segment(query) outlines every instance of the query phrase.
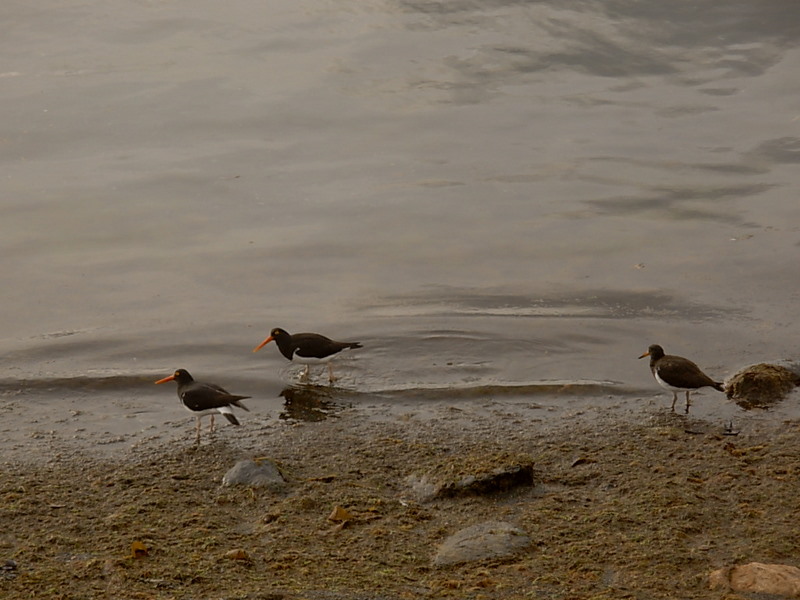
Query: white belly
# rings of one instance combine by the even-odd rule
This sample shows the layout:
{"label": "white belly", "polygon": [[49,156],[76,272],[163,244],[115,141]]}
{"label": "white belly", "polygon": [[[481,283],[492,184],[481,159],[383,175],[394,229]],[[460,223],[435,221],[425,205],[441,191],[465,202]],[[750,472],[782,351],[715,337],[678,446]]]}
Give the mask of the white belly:
{"label": "white belly", "polygon": [[696,389],[694,388],[687,388],[675,387],[661,379],[658,374],[657,369],[654,376],[660,386],[668,390],[675,392]]}
{"label": "white belly", "polygon": [[335,354],[324,358],[308,357],[303,357],[298,355],[296,350],[294,354],[291,362],[308,365],[318,365],[325,364],[329,362],[341,354],[341,351]]}

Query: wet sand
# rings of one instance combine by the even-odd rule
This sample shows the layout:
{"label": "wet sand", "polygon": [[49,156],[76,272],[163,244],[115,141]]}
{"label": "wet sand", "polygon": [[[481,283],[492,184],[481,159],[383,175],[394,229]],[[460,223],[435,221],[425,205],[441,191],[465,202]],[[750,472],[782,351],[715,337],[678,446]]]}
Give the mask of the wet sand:
{"label": "wet sand", "polygon": [[[2,465],[0,558],[15,561],[0,573],[3,598],[56,597],[104,598],[118,596],[159,599],[199,597],[293,599],[510,598],[540,595],[579,597],[718,598],[706,585],[709,571],[749,560],[792,563],[799,549],[793,525],[797,509],[793,481],[800,467],[797,421],[763,427],[753,423],[734,433],[706,420],[671,413],[663,408],[641,410],[635,420],[626,421],[615,414],[568,418],[558,427],[547,428],[511,413],[485,416],[451,406],[435,414],[409,412],[392,419],[377,420],[357,409],[346,409],[318,423],[276,421],[246,428],[226,427],[196,448],[190,423],[171,439],[143,439],[123,453],[105,457],[91,448],[49,447],[54,451],[35,462]],[[535,486],[497,495],[471,496],[417,503],[405,479],[440,469],[459,469],[478,460],[485,464],[509,455],[530,457],[535,467]],[[512,558],[444,568],[431,566],[438,543],[461,528],[489,520],[508,520],[529,533],[532,546]],[[275,459],[290,485],[286,494],[220,486],[222,475],[241,457]],[[327,519],[336,505],[346,509],[355,517],[343,528]],[[134,541],[147,547],[147,556],[131,557]]]}
{"label": "wet sand", "polygon": [[[613,419],[623,423],[637,422],[650,412],[669,412],[671,394],[661,389],[651,377],[650,388],[640,389],[615,382],[549,381],[517,386],[468,385],[457,388],[448,386],[366,392],[337,386],[289,384],[273,396],[258,394],[258,381],[226,389],[254,395],[246,403],[251,412],[240,414],[241,427],[228,426],[223,420],[217,437],[230,443],[259,437],[260,433],[294,423],[313,425],[348,413],[368,422],[453,421],[468,427],[473,422],[486,422],[500,428],[507,421],[522,423],[543,431],[555,431],[569,423],[589,425],[597,419]],[[116,385],[116,380],[56,381],[29,387],[10,384],[2,393],[3,420],[0,426],[2,460],[8,464],[19,461],[40,463],[63,453],[85,453],[109,459],[121,459],[133,449],[151,447],[186,439],[194,430],[195,418],[180,405],[173,385],[153,386],[158,374],[130,379],[122,389],[106,390]],[[792,392],[785,400],[768,409],[743,410],[723,394],[707,388],[694,393],[690,416],[704,421],[720,430],[729,425],[737,429],[768,430],[798,419],[798,392]],[[682,394],[676,410],[682,415],[684,403]],[[645,360],[634,364],[647,371]],[[289,372],[295,376],[301,369],[291,367]]]}

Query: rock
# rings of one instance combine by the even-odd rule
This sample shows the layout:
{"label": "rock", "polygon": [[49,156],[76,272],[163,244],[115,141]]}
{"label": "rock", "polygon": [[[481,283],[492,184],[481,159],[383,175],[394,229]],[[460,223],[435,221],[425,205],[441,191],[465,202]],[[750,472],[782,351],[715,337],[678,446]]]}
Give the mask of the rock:
{"label": "rock", "polygon": [[726,384],[726,393],[729,399],[733,400],[741,407],[747,409],[768,407],[780,401],[800,383],[800,376],[792,371],[780,365],[762,363],[750,366],[739,371],[730,378]]}
{"label": "rock", "polygon": [[430,477],[426,475],[421,476],[411,475],[405,480],[409,487],[410,494],[409,495],[419,502],[426,502],[435,499],[439,488],[435,482],[431,481]]}
{"label": "rock", "polygon": [[18,566],[16,562],[12,559],[7,559],[0,568],[0,578],[9,579],[13,579],[17,577],[18,570]]}
{"label": "rock", "polygon": [[227,559],[248,562],[252,561],[250,556],[244,549],[238,548],[225,552],[226,553],[222,556]]}
{"label": "rock", "polygon": [[439,469],[422,476],[413,475],[407,478],[412,494],[418,501],[423,502],[438,499],[474,495],[486,495],[507,491],[516,487],[533,485],[534,481],[533,461],[521,460],[493,467],[469,465],[465,468],[472,470],[472,473],[454,472],[448,468]]}
{"label": "rock", "polygon": [[497,468],[487,473],[475,475],[468,475],[457,481],[443,484],[438,491],[438,497],[446,498],[465,495],[483,495],[506,491],[518,486],[533,484],[533,464],[520,465],[516,464]]}
{"label": "rock", "polygon": [[762,594],[769,594],[790,597],[800,597],[800,569],[793,566],[777,564],[767,564],[754,562],[748,564],[725,568],[712,572],[709,576],[709,584],[711,589],[719,589]]}
{"label": "rock", "polygon": [[436,566],[442,566],[491,559],[501,558],[513,555],[530,545],[531,540],[525,532],[509,523],[503,522],[485,522],[466,528],[449,537],[441,544],[432,564]]}
{"label": "rock", "polygon": [[284,488],[286,483],[277,466],[274,462],[267,460],[263,460],[258,463],[252,460],[243,460],[238,462],[223,476],[222,483],[225,486],[240,485],[245,485],[259,488],[264,487],[274,491],[278,491]]}

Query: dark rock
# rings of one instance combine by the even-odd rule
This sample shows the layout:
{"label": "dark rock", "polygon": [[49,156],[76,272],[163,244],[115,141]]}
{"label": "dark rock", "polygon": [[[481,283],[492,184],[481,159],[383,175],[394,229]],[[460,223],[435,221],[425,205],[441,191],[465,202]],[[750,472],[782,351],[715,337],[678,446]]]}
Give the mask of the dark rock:
{"label": "dark rock", "polygon": [[524,465],[509,465],[495,469],[488,473],[477,475],[468,475],[458,481],[444,484],[439,488],[437,496],[441,498],[469,495],[483,495],[506,491],[518,486],[527,485],[533,485],[534,480],[532,463]]}
{"label": "dark rock", "polygon": [[732,376],[726,384],[726,395],[744,409],[763,408],[776,404],[785,398],[787,394],[800,384],[800,376],[787,368],[773,364],[761,363],[744,368]]}
{"label": "dark rock", "polygon": [[245,485],[259,488],[264,487],[274,491],[281,491],[285,486],[286,482],[276,464],[269,460],[263,460],[258,463],[252,460],[243,460],[236,463],[223,477],[222,482],[224,486],[241,485]]}
{"label": "dark rock", "polygon": [[490,559],[497,559],[512,556],[530,545],[531,541],[525,532],[509,523],[503,522],[487,522],[475,525],[462,530],[446,539],[441,545],[433,561],[434,566],[443,566]]}
{"label": "dark rock", "polygon": [[530,486],[534,484],[534,476],[533,461],[521,460],[490,468],[485,465],[466,465],[463,470],[473,470],[473,473],[452,473],[453,469],[441,468],[420,477],[415,475],[408,478],[412,493],[418,501],[425,501],[474,495],[489,495],[508,491],[519,486]]}
{"label": "dark rock", "polygon": [[18,566],[16,562],[12,559],[7,559],[4,563],[0,568],[0,578],[9,579],[14,579],[17,575]]}

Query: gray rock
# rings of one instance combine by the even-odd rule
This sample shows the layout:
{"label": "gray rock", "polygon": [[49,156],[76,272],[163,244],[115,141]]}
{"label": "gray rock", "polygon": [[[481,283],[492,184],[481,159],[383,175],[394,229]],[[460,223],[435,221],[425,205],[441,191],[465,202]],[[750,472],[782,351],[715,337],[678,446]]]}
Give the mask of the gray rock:
{"label": "gray rock", "polygon": [[443,566],[489,559],[494,559],[512,556],[530,545],[531,541],[525,532],[509,523],[503,522],[485,522],[466,528],[449,537],[441,544],[432,564],[436,566]]}
{"label": "gray rock", "polygon": [[243,485],[260,488],[264,487],[274,491],[281,491],[285,486],[286,482],[275,463],[268,460],[264,460],[257,463],[252,460],[243,460],[238,462],[223,476],[222,483],[224,486]]}
{"label": "gray rock", "polygon": [[437,497],[439,486],[431,480],[429,476],[425,475],[421,476],[411,475],[406,478],[406,483],[409,488],[409,496],[419,502],[429,502]]}

